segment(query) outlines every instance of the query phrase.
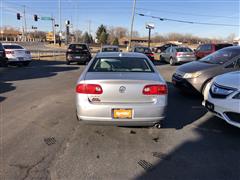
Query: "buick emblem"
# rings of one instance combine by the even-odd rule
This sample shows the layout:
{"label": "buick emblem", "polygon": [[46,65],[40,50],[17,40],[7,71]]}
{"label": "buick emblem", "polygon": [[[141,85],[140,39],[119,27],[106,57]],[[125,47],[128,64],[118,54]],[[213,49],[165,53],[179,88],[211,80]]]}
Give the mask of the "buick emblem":
{"label": "buick emblem", "polygon": [[119,88],[119,92],[121,93],[125,93],[126,91],[126,87],[122,86]]}

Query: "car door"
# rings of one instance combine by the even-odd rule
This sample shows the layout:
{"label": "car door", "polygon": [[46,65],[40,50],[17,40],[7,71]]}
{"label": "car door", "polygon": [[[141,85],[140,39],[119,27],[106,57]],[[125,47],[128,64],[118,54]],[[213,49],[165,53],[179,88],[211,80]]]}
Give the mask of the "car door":
{"label": "car door", "polygon": [[161,59],[165,61],[166,61],[166,57],[167,51],[169,49],[165,49],[167,50],[162,51],[160,55],[160,59]]}
{"label": "car door", "polygon": [[166,49],[165,57],[165,61],[168,62],[169,62],[170,57],[171,55],[172,47],[170,47]]}

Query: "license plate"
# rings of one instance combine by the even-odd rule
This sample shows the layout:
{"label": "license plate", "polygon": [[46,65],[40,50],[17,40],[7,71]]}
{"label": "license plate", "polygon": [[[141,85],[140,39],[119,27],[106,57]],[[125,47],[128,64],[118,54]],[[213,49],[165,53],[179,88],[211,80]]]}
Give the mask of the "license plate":
{"label": "license plate", "polygon": [[133,113],[132,109],[113,109],[112,111],[112,115],[114,119],[132,119],[132,113],[133,115],[132,111]]}
{"label": "license plate", "polygon": [[23,61],[25,59],[23,57],[19,57],[18,59],[19,61]]}
{"label": "license plate", "polygon": [[79,59],[80,59],[80,56],[77,56],[74,58]]}
{"label": "license plate", "polygon": [[213,112],[214,110],[214,104],[213,104],[209,102],[207,100],[205,105],[208,110]]}

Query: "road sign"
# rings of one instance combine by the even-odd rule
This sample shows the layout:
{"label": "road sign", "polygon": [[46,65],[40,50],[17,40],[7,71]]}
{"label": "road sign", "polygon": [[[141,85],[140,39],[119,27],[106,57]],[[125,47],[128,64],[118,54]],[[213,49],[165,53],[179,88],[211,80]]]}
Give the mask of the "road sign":
{"label": "road sign", "polygon": [[41,20],[52,20],[52,17],[41,17]]}
{"label": "road sign", "polygon": [[154,23],[146,23],[146,29],[154,29],[155,27]]}

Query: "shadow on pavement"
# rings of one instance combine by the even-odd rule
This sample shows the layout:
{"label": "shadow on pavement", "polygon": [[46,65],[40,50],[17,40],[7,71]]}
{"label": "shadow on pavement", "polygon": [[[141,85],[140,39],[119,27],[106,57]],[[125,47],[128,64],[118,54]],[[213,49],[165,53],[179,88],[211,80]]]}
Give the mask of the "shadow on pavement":
{"label": "shadow on pavement", "polygon": [[79,69],[79,67],[75,66],[76,67],[70,66],[58,66],[66,63],[63,61],[53,61],[39,60],[35,60],[37,61],[33,61],[29,66],[30,67],[9,67],[9,68],[5,73],[0,76],[0,81],[15,81],[20,80],[33,79],[49,77],[54,76],[59,72],[68,71]]}
{"label": "shadow on pavement", "polygon": [[[15,90],[16,88],[11,81],[25,80],[30,79],[34,79],[50,77],[57,75],[57,73],[66,71],[70,71],[74,70],[79,69],[79,66],[59,66],[65,64],[65,62],[63,61],[54,61],[40,60],[36,60],[31,63],[28,67],[23,67],[11,66],[4,71],[0,73],[0,94],[10,91]],[[0,97],[0,102],[4,100],[6,98],[1,96]]]}
{"label": "shadow on pavement", "polygon": [[192,123],[197,120],[201,117],[207,112],[205,108],[201,105],[202,101],[202,97],[200,95],[196,94],[189,94],[191,93],[184,94],[182,93],[171,84],[173,83],[168,83],[169,90],[168,103],[167,114],[166,118],[163,123],[163,128],[171,128],[180,129],[187,125]]}
{"label": "shadow on pavement", "polygon": [[147,179],[182,180],[205,179],[203,180],[223,179],[240,180],[240,148],[239,144],[240,138],[240,131],[236,128],[229,125],[222,120],[216,117],[211,116],[204,119],[204,122],[200,124],[193,127],[193,132],[198,137],[193,140],[187,140],[183,143],[176,147],[173,151],[166,155],[161,155],[161,152],[158,152],[159,156],[155,157],[158,161],[157,163],[138,177],[136,179],[140,180]]}

